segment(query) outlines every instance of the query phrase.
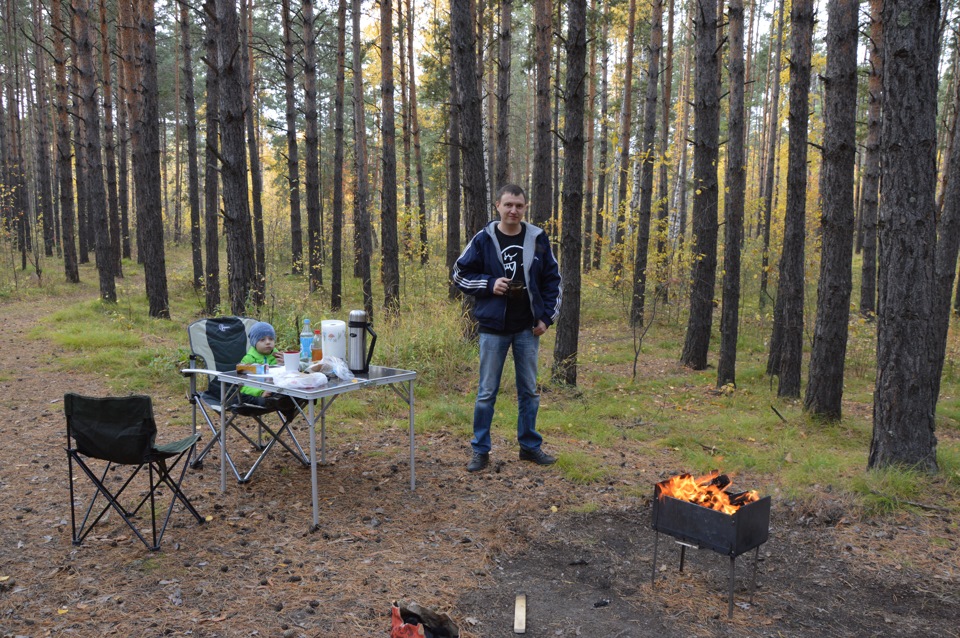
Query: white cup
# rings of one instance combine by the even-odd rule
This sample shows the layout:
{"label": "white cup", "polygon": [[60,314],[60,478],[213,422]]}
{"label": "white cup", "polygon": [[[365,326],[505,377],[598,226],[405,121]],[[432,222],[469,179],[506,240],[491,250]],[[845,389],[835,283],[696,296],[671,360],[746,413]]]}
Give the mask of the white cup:
{"label": "white cup", "polygon": [[285,371],[288,373],[295,373],[299,372],[300,356],[299,350],[292,352],[287,352],[283,353],[283,360]]}

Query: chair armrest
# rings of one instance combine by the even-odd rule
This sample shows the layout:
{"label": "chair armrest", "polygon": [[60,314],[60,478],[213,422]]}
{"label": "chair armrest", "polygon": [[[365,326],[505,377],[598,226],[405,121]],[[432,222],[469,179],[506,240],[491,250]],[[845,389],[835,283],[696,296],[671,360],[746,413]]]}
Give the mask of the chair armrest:
{"label": "chair armrest", "polygon": [[218,377],[221,373],[220,371],[208,369],[203,369],[187,368],[185,369],[181,369],[181,374],[185,376],[193,376],[203,374],[210,375],[208,376]]}

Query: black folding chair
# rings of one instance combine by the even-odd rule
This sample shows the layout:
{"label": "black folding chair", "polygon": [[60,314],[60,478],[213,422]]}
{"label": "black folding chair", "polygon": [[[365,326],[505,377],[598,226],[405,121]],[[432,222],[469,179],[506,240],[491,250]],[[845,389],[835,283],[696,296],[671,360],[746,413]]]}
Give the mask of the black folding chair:
{"label": "black folding chair", "polygon": [[[189,398],[193,408],[193,425],[196,433],[198,412],[214,435],[196,457],[192,467],[201,467],[204,458],[220,440],[221,386],[215,375],[204,370],[223,372],[234,370],[249,348],[248,334],[257,319],[229,316],[197,320],[188,326],[191,370],[183,371],[190,379]],[[228,413],[224,427],[236,432],[260,454],[250,468],[242,473],[229,453],[224,457],[239,483],[246,483],[277,442],[305,467],[309,466],[309,460],[290,426],[294,413],[285,414],[273,407],[245,404],[238,386],[229,388],[226,403]],[[256,424],[256,435],[251,435],[237,417],[251,417]],[[198,375],[209,375],[207,390],[199,390],[197,380]],[[280,425],[272,427],[265,419],[275,414]],[[289,443],[282,438],[285,433],[290,439]],[[202,359],[204,369],[197,367]]]}
{"label": "black folding chair", "polygon": [[[177,500],[202,524],[204,520],[183,493],[181,485],[189,460],[199,436],[195,434],[175,442],[160,446],[155,445],[157,430],[150,397],[140,396],[96,398],[69,393],[64,396],[64,409],[67,426],[67,448],[73,545],[79,545],[110,508],[114,509],[149,550],[158,550]],[[75,490],[74,463],[91,480],[96,488],[79,525],[77,521],[77,495]],[[145,465],[149,470],[148,494],[123,499],[125,490],[131,485]],[[145,514],[150,520],[152,543],[148,542],[133,520],[148,501],[149,507]],[[156,510],[155,495],[164,485],[170,490],[170,502],[165,514]],[[120,466],[127,466],[133,469],[114,492],[107,483],[118,479],[107,475],[118,470]],[[94,472],[94,459],[107,462],[102,472]],[[139,497],[139,501],[129,510],[121,501],[134,501]],[[101,494],[106,501],[94,515]],[[162,515],[162,523],[158,532],[157,521]],[[178,475],[173,472],[182,461]]]}

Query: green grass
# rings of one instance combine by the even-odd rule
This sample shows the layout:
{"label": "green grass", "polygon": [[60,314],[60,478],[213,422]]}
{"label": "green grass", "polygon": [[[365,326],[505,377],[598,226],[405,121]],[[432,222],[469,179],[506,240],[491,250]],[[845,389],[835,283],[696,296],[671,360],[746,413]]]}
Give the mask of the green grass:
{"label": "green grass", "polygon": [[[776,384],[765,373],[772,307],[758,308],[757,282],[747,279],[739,339],[736,389],[715,390],[719,315],[715,317],[709,369],[699,372],[677,366],[686,324],[686,300],[676,297],[660,309],[644,339],[636,379],[632,379],[635,335],[624,319],[628,292],[613,289],[606,269],[583,276],[578,388],[556,387],[550,379],[555,331],[541,341],[540,380],[543,390],[538,424],[564,478],[579,484],[609,484],[620,472],[617,450],[628,449],[638,457],[668,454],[670,468],[699,474],[715,469],[750,477],[738,485],[774,490],[785,498],[807,498],[824,490],[845,494],[869,513],[880,514],[905,508],[914,500],[955,507],[960,489],[960,364],[956,363],[960,340],[956,330],[951,332],[937,417],[939,474],[933,477],[900,470],[864,472],[870,439],[876,348],[876,323],[851,315],[844,397],[844,418],[837,423],[821,422],[804,415],[801,402],[776,398]],[[125,261],[125,278],[118,280],[118,304],[96,302],[96,277],[92,265],[81,266],[81,285],[67,285],[49,262],[42,287],[27,272],[13,281],[8,271],[0,276],[0,304],[46,304],[51,310],[28,337],[51,340],[59,349],[55,364],[63,371],[99,375],[111,393],[145,392],[167,400],[173,408],[162,421],[180,424],[189,420],[180,368],[189,364],[185,326],[204,315],[201,298],[191,289],[188,247],[170,248],[167,258],[171,320],[149,318],[139,267]],[[376,306],[373,325],[378,335],[374,362],[418,371],[415,395],[417,433],[446,432],[465,443],[470,438],[478,359],[477,346],[465,339],[460,304],[447,299],[445,269],[435,262],[425,269],[402,262],[402,306],[398,317],[388,317]],[[304,277],[289,275],[289,266],[274,258],[268,265],[267,304],[251,314],[275,324],[281,345],[295,341],[303,317],[346,319],[349,310],[363,306],[358,283],[347,275],[342,310],[331,312],[327,290],[308,294]],[[331,438],[355,436],[372,428],[405,427],[407,407],[388,389],[340,396],[327,419]],[[508,361],[494,424],[495,432],[510,443],[515,439],[516,405],[512,366]],[[626,495],[649,496],[649,486],[617,486]],[[676,295],[687,294],[686,283],[678,279],[671,290]],[[375,302],[382,302],[379,282],[375,282]]]}

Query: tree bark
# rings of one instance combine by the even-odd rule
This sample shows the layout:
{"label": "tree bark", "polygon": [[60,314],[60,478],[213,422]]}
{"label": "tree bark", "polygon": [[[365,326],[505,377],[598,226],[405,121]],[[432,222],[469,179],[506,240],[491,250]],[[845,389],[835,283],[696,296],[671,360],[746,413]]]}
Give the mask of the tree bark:
{"label": "tree bark", "polygon": [[693,203],[693,261],[689,316],[684,345],[680,361],[684,365],[696,370],[704,369],[707,363],[713,312],[717,261],[718,203],[719,112],[720,108],[718,91],[719,51],[717,44],[717,4],[711,0],[697,0],[696,41],[696,59],[694,119],[694,180],[696,187]]}
{"label": "tree bark", "polygon": [[[447,170],[448,178],[446,203],[447,207],[446,240],[446,261],[447,273],[451,272],[461,250],[460,230],[461,222],[461,173],[460,112],[462,107],[459,98],[457,78],[454,61],[452,56],[449,67],[449,85],[450,105],[448,111]],[[452,278],[448,278],[448,299],[455,300],[461,294],[453,283]]]}
{"label": "tree bark", "polygon": [[34,39],[34,55],[36,72],[35,93],[37,105],[36,130],[36,164],[37,168],[36,183],[36,214],[37,222],[42,228],[44,256],[53,257],[55,241],[55,219],[53,205],[51,166],[48,123],[49,108],[46,61],[40,44],[44,39],[41,18],[41,2],[34,0],[34,17],[33,21]]}
{"label": "tree bark", "polygon": [[[419,251],[421,265],[426,265],[429,260],[429,250],[427,229],[426,198],[423,171],[420,124],[418,110],[417,86],[413,52],[413,33],[415,20],[411,17],[408,21],[407,40],[408,44],[409,66],[410,116],[412,129],[414,152],[414,160],[417,185],[417,214],[419,234]],[[414,16],[411,0],[406,0],[408,16]]]}
{"label": "tree bark", "polygon": [[310,291],[316,291],[322,284],[320,230],[320,198],[318,140],[316,37],[315,28],[314,0],[303,0],[302,9],[304,48],[304,99],[305,129],[305,184],[307,208],[308,259],[309,287]]}
{"label": "tree bark", "polygon": [[[282,18],[282,30],[284,46],[284,71],[285,113],[287,148],[287,161],[291,232],[291,271],[295,274],[303,274],[303,237],[301,219],[299,153],[296,126],[297,107],[295,96],[295,84],[294,51],[289,0],[282,0],[281,4]],[[343,56],[342,51],[338,51],[338,56]],[[341,107],[343,97],[341,92]]]}
{"label": "tree bark", "polygon": [[668,169],[671,163],[669,159],[670,125],[672,105],[672,84],[673,72],[675,0],[668,0],[668,10],[665,63],[661,77],[663,101],[661,127],[660,152],[660,164],[657,205],[657,225],[656,229],[657,247],[657,279],[658,285],[664,284],[666,279],[668,221],[669,217],[669,182]]}
{"label": "tree bark", "polygon": [[659,63],[661,55],[663,33],[662,28],[663,0],[653,0],[651,19],[651,32],[643,126],[643,139],[641,149],[639,191],[639,213],[634,264],[634,277],[630,321],[634,327],[643,326],[653,193],[653,175],[656,161],[655,144]]}
{"label": "tree bark", "polygon": [[249,19],[248,0],[240,0],[240,15],[239,22],[241,69],[244,90],[243,97],[244,115],[249,159],[250,191],[252,202],[252,217],[254,237],[255,274],[251,297],[254,307],[259,308],[263,306],[265,299],[265,248],[263,208],[262,202],[263,180],[256,132],[254,98],[254,68],[253,53],[250,43],[252,35],[252,23]]}
{"label": "tree bark", "polygon": [[248,200],[247,173],[244,133],[245,120],[243,110],[245,91],[243,61],[239,39],[239,23],[235,0],[215,0],[217,25],[217,64],[218,70],[221,174],[224,206],[222,214],[227,243],[229,297],[233,314],[243,315],[254,289],[256,273],[253,241]]}
{"label": "tree bark", "polygon": [[767,135],[766,167],[764,173],[764,189],[762,213],[763,219],[761,232],[763,240],[760,279],[760,309],[764,308],[768,298],[770,231],[773,202],[774,179],[776,162],[776,151],[780,128],[779,119],[780,75],[780,62],[782,54],[784,14],[785,0],[780,0],[775,51],[772,66],[772,77],[773,85],[769,108],[769,115]]}
{"label": "tree bark", "polygon": [[604,230],[605,201],[607,186],[607,166],[609,145],[608,134],[608,76],[609,50],[608,35],[609,31],[608,4],[604,2],[604,13],[601,19],[603,24],[601,32],[602,62],[600,133],[600,153],[598,163],[597,200],[595,212],[592,265],[594,269],[600,269]]}
{"label": "tree bark", "polygon": [[593,37],[588,36],[589,46],[589,69],[587,74],[588,88],[585,109],[586,179],[584,195],[583,228],[583,259],[582,268],[584,272],[590,272],[592,265],[592,250],[594,211],[594,193],[595,175],[594,166],[596,103],[597,82],[596,71],[596,0],[591,0],[589,15],[591,16],[588,31]]}
{"label": "tree bark", "polygon": [[54,53],[55,75],[55,90],[57,121],[56,160],[59,186],[60,212],[62,232],[61,237],[63,252],[65,279],[70,283],[80,283],[76,243],[74,194],[71,163],[70,132],[68,117],[68,90],[66,70],[67,58],[65,46],[67,35],[62,20],[61,2],[52,2],[50,8]]}
{"label": "tree bark", "polygon": [[460,108],[460,132],[461,142],[466,236],[471,238],[482,229],[489,215],[486,193],[486,183],[482,135],[483,131],[481,101],[476,80],[476,39],[471,18],[473,0],[465,2],[454,2],[451,6],[451,47],[457,78]]}
{"label": "tree bark", "polygon": [[[337,42],[337,66],[334,111],[334,125],[335,141],[334,146],[332,232],[331,275],[331,311],[340,311],[342,302],[342,253],[344,217],[343,210],[344,114],[345,70],[346,0],[339,0],[338,11]],[[291,116],[295,119],[294,103],[289,105],[288,125]],[[299,226],[299,195],[297,195],[297,222]],[[292,43],[291,45],[289,68],[292,72]],[[293,149],[297,148],[295,133],[292,140]],[[291,180],[291,187],[299,189]],[[291,103],[293,97],[291,89],[290,94]]]}
{"label": "tree bark", "polygon": [[535,225],[544,226],[551,217],[552,193],[551,135],[550,78],[552,20],[551,0],[534,0],[535,58],[536,96],[534,116],[535,128],[533,170],[532,168],[531,220]]}
{"label": "tree bark", "polygon": [[[91,240],[89,226],[89,211],[87,187],[90,181],[86,173],[86,164],[84,141],[86,137],[83,121],[81,116],[82,106],[79,101],[79,63],[75,44],[71,48],[70,93],[73,99],[71,112],[73,128],[73,148],[76,197],[78,252],[80,265],[89,263],[89,255]],[[71,17],[70,24],[71,41],[75,43],[78,38],[75,24]]]}
{"label": "tree bark", "polygon": [[[622,276],[624,256],[623,254],[626,225],[627,190],[632,112],[633,61],[636,6],[636,0],[629,0],[625,69],[624,90],[621,113],[620,132],[619,142],[620,146],[619,165],[618,198],[615,204],[617,208],[617,218],[613,244],[611,248],[611,270],[616,285]],[[716,42],[715,34],[712,41]]]}
{"label": "tree bark", "polygon": [[862,208],[861,212],[863,232],[860,298],[860,312],[864,314],[876,313],[877,265],[877,218],[879,205],[881,114],[884,90],[883,85],[884,62],[883,53],[884,25],[881,18],[883,0],[870,0],[870,36],[868,43],[870,50],[870,66],[868,86],[867,136],[865,146],[864,171],[862,181]]}
{"label": "tree bark", "polygon": [[587,41],[586,34],[586,0],[571,0],[568,5],[566,49],[567,69],[564,94],[566,99],[565,106],[564,133],[563,208],[561,236],[561,272],[563,283],[563,311],[557,323],[557,333],[554,354],[553,378],[568,386],[577,386],[577,360],[580,320],[581,284],[580,263],[582,243],[581,228],[581,213],[583,206],[583,180],[585,76]]}
{"label": "tree bark", "polygon": [[381,226],[382,250],[381,274],[384,291],[384,308],[389,315],[399,314],[400,295],[398,238],[396,142],[393,67],[393,35],[391,0],[381,0],[381,52],[382,172],[381,207]]}
{"label": "tree bark", "polygon": [[882,175],[879,214],[880,273],[877,348],[877,372],[874,395],[874,423],[868,468],[901,464],[932,472],[937,470],[935,426],[936,385],[931,377],[936,371],[933,329],[936,165],[937,25],[939,3],[935,0],[902,0],[885,3],[881,15],[884,28],[884,59],[881,152]]}
{"label": "tree bark", "polygon": [[729,25],[729,81],[728,152],[726,169],[725,200],[723,284],[719,358],[717,370],[717,388],[736,383],[736,366],[739,317],[741,263],[741,246],[743,238],[746,174],[746,161],[744,145],[745,85],[744,54],[744,11],[743,0],[730,0],[728,5]]}
{"label": "tree bark", "polygon": [[814,336],[804,407],[808,412],[830,419],[840,419],[852,280],[852,263],[854,188],[856,147],[858,0],[831,0],[828,5],[827,58],[825,77],[823,155],[821,172],[822,234],[821,262]]}
{"label": "tree bark", "polygon": [[190,212],[190,225],[191,251],[193,266],[193,286],[196,291],[202,290],[203,284],[202,233],[200,219],[199,170],[197,159],[198,153],[196,113],[190,27],[190,17],[189,8],[184,0],[180,0],[180,10],[181,40],[183,51],[184,94],[188,160],[187,175]]}
{"label": "tree bark", "polygon": [[496,168],[494,184],[494,190],[510,181],[509,167],[510,156],[509,151],[509,129],[512,56],[512,16],[513,0],[501,0],[501,14],[499,36],[499,60],[497,74],[497,125]]}
{"label": "tree bark", "polygon": [[205,173],[204,184],[204,208],[206,261],[204,275],[205,309],[208,314],[213,315],[220,304],[219,232],[220,200],[218,184],[219,176],[219,155],[218,146],[220,113],[219,115],[218,40],[218,29],[215,0],[206,0],[204,7],[206,19],[206,28],[204,38],[207,68],[205,81],[206,97]]}
{"label": "tree bark", "polygon": [[369,317],[373,317],[373,303],[371,273],[372,235],[368,205],[369,187],[367,172],[366,122],[364,112],[361,43],[362,34],[360,22],[361,14],[361,0],[352,0],[352,17],[353,37],[352,41],[353,65],[353,98],[355,153],[356,191],[354,197],[354,217],[359,248],[357,256],[358,262],[357,274],[361,281],[365,309]]}

